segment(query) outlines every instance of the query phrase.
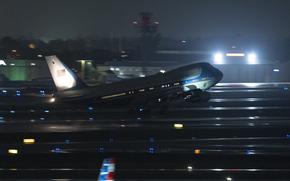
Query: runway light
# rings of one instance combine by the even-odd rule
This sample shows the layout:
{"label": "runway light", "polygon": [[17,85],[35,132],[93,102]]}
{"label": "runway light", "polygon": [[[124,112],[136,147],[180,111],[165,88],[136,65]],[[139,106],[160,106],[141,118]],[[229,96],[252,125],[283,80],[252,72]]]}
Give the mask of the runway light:
{"label": "runway light", "polygon": [[199,149],[195,149],[194,152],[195,154],[199,155],[201,152],[201,150]]}
{"label": "runway light", "polygon": [[191,166],[187,166],[187,171],[192,171],[193,169],[193,167]]}
{"label": "runway light", "polygon": [[56,153],[62,153],[62,152],[61,148],[57,148],[59,147],[52,149],[51,152]]}
{"label": "runway light", "polygon": [[248,65],[249,64],[257,64],[257,55],[254,53],[249,53],[247,56]]}
{"label": "runway light", "polygon": [[246,154],[249,155],[254,155],[255,153],[255,151],[253,150],[246,150]]}
{"label": "runway light", "polygon": [[11,154],[15,154],[13,155],[18,154],[18,150],[16,149],[8,149],[8,153]]}
{"label": "runway light", "polygon": [[223,64],[223,58],[224,58],[222,53],[218,52],[214,54],[214,63],[217,64]]}
{"label": "runway light", "polygon": [[228,181],[232,181],[232,178],[231,177],[227,177],[226,180]]}
{"label": "runway light", "polygon": [[57,100],[54,98],[50,98],[49,101],[51,103],[53,103]]}
{"label": "runway light", "polygon": [[28,139],[23,139],[23,143],[26,144],[34,144],[35,143],[35,139],[30,138]]}
{"label": "runway light", "polygon": [[226,56],[231,57],[243,57],[246,55],[243,53],[226,53]]}
{"label": "runway light", "polygon": [[148,149],[149,154],[150,152],[152,155],[155,151],[155,148],[151,147]]}
{"label": "runway light", "polygon": [[178,123],[174,124],[174,128],[177,129],[182,129],[183,128],[183,124],[176,124]]}

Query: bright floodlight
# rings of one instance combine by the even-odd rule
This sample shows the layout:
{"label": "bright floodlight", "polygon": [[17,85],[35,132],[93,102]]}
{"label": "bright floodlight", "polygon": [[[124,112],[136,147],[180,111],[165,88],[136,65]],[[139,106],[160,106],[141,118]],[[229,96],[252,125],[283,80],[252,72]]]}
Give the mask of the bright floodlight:
{"label": "bright floodlight", "polygon": [[217,64],[223,64],[223,54],[219,52],[218,52],[214,54],[214,63]]}
{"label": "bright floodlight", "polygon": [[257,55],[254,53],[249,53],[247,56],[248,65],[249,64],[257,64]]}

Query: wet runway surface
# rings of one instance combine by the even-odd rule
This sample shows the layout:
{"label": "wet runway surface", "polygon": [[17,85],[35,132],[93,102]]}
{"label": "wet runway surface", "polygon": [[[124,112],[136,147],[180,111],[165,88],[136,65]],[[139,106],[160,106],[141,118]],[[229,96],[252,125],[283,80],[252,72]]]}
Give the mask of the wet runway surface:
{"label": "wet runway surface", "polygon": [[[98,177],[100,166],[103,158],[112,157],[116,159],[116,180],[157,179],[172,180],[200,178],[223,180],[229,176],[235,180],[244,180],[250,178],[255,180],[276,179],[289,179],[290,165],[290,83],[274,83],[272,84],[219,84],[210,90],[212,99],[205,103],[189,103],[182,100],[171,103],[167,111],[161,109],[157,106],[153,107],[150,113],[131,113],[125,108],[110,108],[72,105],[35,106],[23,107],[0,105],[0,160],[0,178],[6,178],[23,179],[27,178],[50,179],[93,179]],[[23,143],[24,139],[34,139],[34,143]],[[11,149],[17,150],[19,154],[8,154]]]}

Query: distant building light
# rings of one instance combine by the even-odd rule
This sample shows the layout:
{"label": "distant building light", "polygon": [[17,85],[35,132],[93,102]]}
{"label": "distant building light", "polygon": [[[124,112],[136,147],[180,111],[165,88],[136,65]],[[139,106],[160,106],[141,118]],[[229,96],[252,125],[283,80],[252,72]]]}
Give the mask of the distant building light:
{"label": "distant building light", "polygon": [[30,49],[35,49],[36,47],[37,46],[33,43],[29,43],[28,46]]}
{"label": "distant building light", "polygon": [[243,53],[226,53],[226,56],[231,57],[243,57],[246,55]]}
{"label": "distant building light", "polygon": [[8,149],[8,153],[11,154],[18,154],[18,150],[16,149]]}
{"label": "distant building light", "polygon": [[134,24],[138,24],[138,22],[136,21],[131,22]]}
{"label": "distant building light", "polygon": [[155,24],[159,25],[160,23],[157,21],[153,23],[155,23]]}
{"label": "distant building light", "polygon": [[15,66],[15,64],[14,63],[10,63],[11,66]]}
{"label": "distant building light", "polygon": [[36,56],[40,58],[44,56],[40,54],[38,54],[38,55]]}
{"label": "distant building light", "polygon": [[14,49],[13,48],[12,52],[15,53],[18,51]]}
{"label": "distant building light", "polygon": [[5,61],[4,60],[0,60],[0,65],[6,66],[7,65]]}
{"label": "distant building light", "polygon": [[166,71],[162,69],[161,68],[160,73],[165,73]]}
{"label": "distant building light", "polygon": [[120,71],[120,68],[115,68],[116,71]]}
{"label": "distant building light", "polygon": [[110,69],[111,71],[115,71],[115,68],[114,67],[110,67]]}
{"label": "distant building light", "polygon": [[277,68],[274,68],[273,71],[274,72],[278,72],[281,71]]}
{"label": "distant building light", "polygon": [[30,66],[36,66],[36,64],[34,63],[30,63]]}
{"label": "distant building light", "polygon": [[180,41],[183,43],[187,43],[187,41],[185,40]]}
{"label": "distant building light", "polygon": [[183,124],[181,124],[175,123],[174,126],[175,129],[182,129],[183,128]]}
{"label": "distant building light", "polygon": [[144,74],[140,74],[139,77],[145,77],[145,75]]}

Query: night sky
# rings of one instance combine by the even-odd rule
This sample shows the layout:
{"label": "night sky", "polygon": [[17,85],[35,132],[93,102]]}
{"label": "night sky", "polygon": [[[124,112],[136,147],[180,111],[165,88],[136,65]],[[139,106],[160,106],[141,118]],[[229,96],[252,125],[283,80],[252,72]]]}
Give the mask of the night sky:
{"label": "night sky", "polygon": [[60,38],[93,37],[108,37],[113,34],[116,36],[136,36],[136,31],[131,23],[138,18],[139,11],[153,12],[155,20],[160,21],[160,31],[162,35],[177,38],[215,37],[239,35],[247,37],[278,38],[290,37],[290,1],[286,0],[0,0],[0,21],[1,23],[0,36],[21,36],[48,39]]}

